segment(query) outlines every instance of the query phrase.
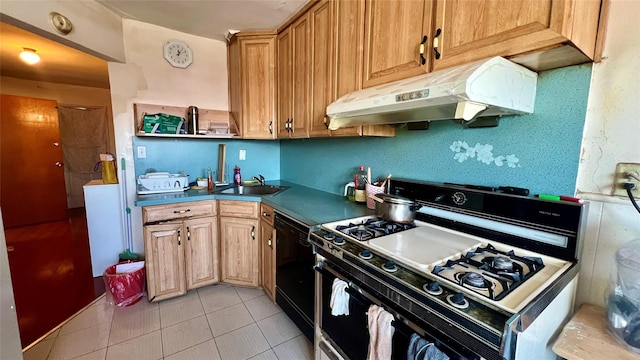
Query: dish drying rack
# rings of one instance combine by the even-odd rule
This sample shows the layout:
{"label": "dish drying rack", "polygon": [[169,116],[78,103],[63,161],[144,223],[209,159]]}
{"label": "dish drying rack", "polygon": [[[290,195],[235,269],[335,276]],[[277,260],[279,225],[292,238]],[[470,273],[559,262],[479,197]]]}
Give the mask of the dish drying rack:
{"label": "dish drying rack", "polygon": [[143,195],[146,194],[152,194],[172,192],[181,192],[189,189],[189,184],[188,175],[178,174],[172,174],[168,172],[154,172],[141,175],[137,178],[137,194]]}

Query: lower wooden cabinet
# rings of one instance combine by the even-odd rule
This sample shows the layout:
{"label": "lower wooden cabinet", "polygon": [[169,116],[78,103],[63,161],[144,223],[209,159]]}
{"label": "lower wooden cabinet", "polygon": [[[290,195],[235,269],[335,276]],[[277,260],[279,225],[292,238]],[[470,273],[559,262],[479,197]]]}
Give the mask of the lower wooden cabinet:
{"label": "lower wooden cabinet", "polygon": [[220,215],[221,259],[221,282],[254,287],[260,286],[260,269],[259,222],[257,217],[258,203],[254,202],[232,201],[224,201],[219,201]]}
{"label": "lower wooden cabinet", "polygon": [[275,295],[276,257],[276,232],[273,223],[273,218],[274,214],[273,209],[269,206],[261,204],[261,210],[260,233],[261,263],[262,273],[261,271],[262,286],[266,294],[275,302]]}
{"label": "lower wooden cabinet", "polygon": [[[217,217],[212,209],[212,213],[206,213],[203,217],[169,219],[165,222],[154,224],[148,224],[144,226],[144,234],[147,287],[149,301],[157,301],[183,295],[189,290],[216,283],[220,281],[219,270],[219,263]],[[192,203],[185,203],[176,205],[151,207],[143,208],[143,217],[161,210],[168,213],[167,217],[171,217],[175,210],[176,217],[182,216]],[[215,209],[215,205],[210,208]]]}

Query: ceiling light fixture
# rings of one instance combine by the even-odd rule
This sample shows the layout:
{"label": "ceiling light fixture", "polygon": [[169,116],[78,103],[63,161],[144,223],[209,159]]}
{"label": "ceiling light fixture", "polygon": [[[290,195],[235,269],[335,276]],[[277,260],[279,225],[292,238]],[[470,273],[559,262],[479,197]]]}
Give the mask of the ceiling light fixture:
{"label": "ceiling light fixture", "polygon": [[30,65],[36,64],[40,61],[40,57],[36,52],[36,50],[29,48],[23,48],[23,49],[19,56],[24,62]]}

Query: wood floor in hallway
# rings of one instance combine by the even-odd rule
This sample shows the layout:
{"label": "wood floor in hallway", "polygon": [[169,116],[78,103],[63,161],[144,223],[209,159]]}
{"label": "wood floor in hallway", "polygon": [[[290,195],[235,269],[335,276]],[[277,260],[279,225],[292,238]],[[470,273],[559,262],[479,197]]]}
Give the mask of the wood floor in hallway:
{"label": "wood floor in hallway", "polygon": [[69,215],[67,220],[45,223],[29,226],[5,229],[8,255],[22,345],[26,347],[104,293],[104,284],[101,277],[93,279],[92,274],[86,218],[84,208],[69,209]]}

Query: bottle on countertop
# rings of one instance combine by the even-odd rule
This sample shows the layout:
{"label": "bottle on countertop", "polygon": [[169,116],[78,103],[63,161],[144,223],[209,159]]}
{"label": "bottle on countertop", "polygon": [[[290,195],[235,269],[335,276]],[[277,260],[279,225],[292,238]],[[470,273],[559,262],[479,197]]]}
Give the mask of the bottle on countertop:
{"label": "bottle on countertop", "polygon": [[242,180],[240,171],[241,169],[236,165],[234,168],[234,185],[238,185],[238,186],[242,185]]}
{"label": "bottle on countertop", "polygon": [[207,172],[207,188],[209,192],[212,192],[214,187],[213,184],[213,176],[211,167],[208,167]]}
{"label": "bottle on countertop", "polygon": [[363,164],[359,167],[359,171],[356,172],[354,176],[355,192],[355,202],[359,204],[366,204],[366,191],[367,173],[365,172]]}

